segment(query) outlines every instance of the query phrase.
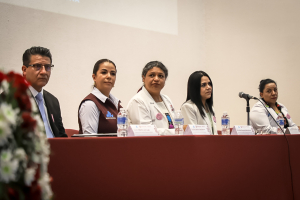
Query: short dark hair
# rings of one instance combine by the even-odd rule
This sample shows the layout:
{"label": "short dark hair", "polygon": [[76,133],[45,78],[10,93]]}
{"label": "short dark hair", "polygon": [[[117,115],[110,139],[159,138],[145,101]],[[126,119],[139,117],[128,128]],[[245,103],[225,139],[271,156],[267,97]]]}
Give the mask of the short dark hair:
{"label": "short dark hair", "polygon": [[39,55],[49,57],[52,64],[52,56],[49,49],[43,47],[37,46],[37,47],[35,46],[28,49],[24,52],[22,60],[23,60],[23,65],[28,67],[29,64],[31,60],[31,55]]}
{"label": "short dark hair", "polygon": [[116,66],[114,62],[108,59],[100,59],[102,60],[98,60],[95,64],[93,70],[93,74],[95,74],[96,75],[98,70],[99,70],[100,65],[105,62],[108,62],[114,65],[116,70]]}
{"label": "short dark hair", "polygon": [[276,87],[277,86],[276,82],[274,80],[270,79],[264,79],[260,81],[259,88],[259,90],[262,94],[265,87],[265,85],[271,83],[275,83]]}
{"label": "short dark hair", "polygon": [[162,63],[158,61],[150,61],[152,62],[148,62],[143,69],[142,74],[142,76],[146,76],[147,72],[151,69],[155,67],[157,67],[161,69],[164,73],[166,78],[168,77],[168,70],[163,63]]}
{"label": "short dark hair", "polygon": [[205,116],[205,112],[204,114],[203,107],[205,110],[205,108],[202,102],[202,98],[200,93],[201,85],[201,80],[203,76],[204,76],[208,77],[211,82],[212,91],[211,93],[211,97],[208,99],[206,101],[207,104],[210,112],[214,115],[214,112],[212,108],[213,104],[213,84],[208,74],[203,71],[196,71],[192,73],[189,78],[187,88],[187,96],[186,101],[191,100],[197,107],[203,119]]}

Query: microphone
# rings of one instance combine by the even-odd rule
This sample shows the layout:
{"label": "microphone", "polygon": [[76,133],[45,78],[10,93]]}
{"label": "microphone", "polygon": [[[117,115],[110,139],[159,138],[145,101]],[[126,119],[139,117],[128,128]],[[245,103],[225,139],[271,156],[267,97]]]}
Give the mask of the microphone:
{"label": "microphone", "polygon": [[250,113],[249,101],[250,99],[254,99],[258,100],[257,98],[252,96],[248,94],[242,93],[244,92],[239,92],[239,96],[240,98],[244,98],[247,102],[246,113],[247,111],[247,125],[250,125],[250,117],[249,113]]}
{"label": "microphone", "polygon": [[247,99],[245,100],[250,99],[254,99],[258,100],[259,99],[248,94],[242,93],[244,92],[239,92],[239,97],[242,98]]}

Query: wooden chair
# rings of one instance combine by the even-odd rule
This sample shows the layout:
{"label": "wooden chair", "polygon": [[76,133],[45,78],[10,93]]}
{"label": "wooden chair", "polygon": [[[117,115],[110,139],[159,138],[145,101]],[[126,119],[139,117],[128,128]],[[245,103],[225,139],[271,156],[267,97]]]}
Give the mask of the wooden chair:
{"label": "wooden chair", "polygon": [[68,137],[72,137],[72,135],[77,134],[79,134],[79,131],[78,130],[70,129],[65,129],[65,131],[68,136]]}

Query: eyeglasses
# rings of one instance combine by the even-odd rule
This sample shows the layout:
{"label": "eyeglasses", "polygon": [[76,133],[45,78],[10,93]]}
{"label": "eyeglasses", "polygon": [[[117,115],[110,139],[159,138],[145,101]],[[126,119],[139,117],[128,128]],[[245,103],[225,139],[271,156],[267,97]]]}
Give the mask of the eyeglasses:
{"label": "eyeglasses", "polygon": [[55,66],[51,64],[34,64],[32,65],[28,65],[27,67],[31,66],[37,71],[41,70],[42,66],[44,66],[46,71],[48,72],[52,70],[51,69]]}

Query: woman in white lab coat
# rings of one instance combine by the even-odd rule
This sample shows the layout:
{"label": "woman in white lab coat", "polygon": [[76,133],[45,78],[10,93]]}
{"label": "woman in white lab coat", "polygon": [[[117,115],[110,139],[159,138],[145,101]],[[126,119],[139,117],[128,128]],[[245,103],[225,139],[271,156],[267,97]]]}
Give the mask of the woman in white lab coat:
{"label": "woman in white lab coat", "polygon": [[130,124],[147,124],[156,125],[158,131],[160,135],[164,135],[175,134],[174,127],[174,110],[173,105],[169,97],[160,93],[163,88],[165,84],[166,79],[168,75],[168,70],[161,62],[157,61],[152,61],[147,63],[142,72],[142,80],[144,83],[144,85],[139,91],[129,102],[127,108],[128,117]]}
{"label": "woman in white lab coat", "polygon": [[185,124],[208,125],[210,131],[213,135],[217,135],[217,131],[216,120],[213,107],[213,85],[211,80],[207,73],[200,71],[196,71],[190,75],[188,82],[188,86],[187,97],[186,102],[182,105],[181,110],[184,120]]}
{"label": "woman in white lab coat", "polygon": [[[257,133],[270,134],[276,134],[278,126],[275,121],[280,113],[284,118],[284,128],[297,126],[293,121],[286,107],[282,104],[277,102],[278,96],[278,90],[277,85],[275,81],[271,79],[265,79],[260,81],[259,90],[261,99],[255,104],[251,110],[250,115],[250,122],[253,127]],[[265,109],[264,104],[266,107]]]}

